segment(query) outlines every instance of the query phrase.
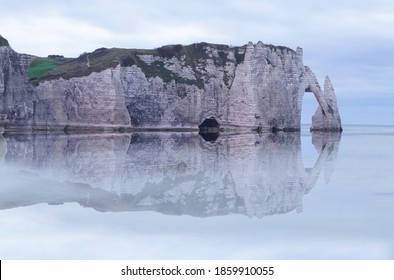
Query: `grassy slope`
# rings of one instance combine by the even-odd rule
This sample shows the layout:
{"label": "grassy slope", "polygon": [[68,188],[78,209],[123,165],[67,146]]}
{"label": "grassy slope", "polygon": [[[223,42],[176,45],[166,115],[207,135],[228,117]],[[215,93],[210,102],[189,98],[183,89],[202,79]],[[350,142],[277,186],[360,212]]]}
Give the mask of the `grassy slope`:
{"label": "grassy slope", "polygon": [[28,75],[30,79],[32,79],[43,76],[45,73],[53,69],[57,66],[61,64],[61,62],[53,59],[39,58],[40,59],[35,59],[31,64],[28,70]]}
{"label": "grassy slope", "polygon": [[106,49],[102,48],[90,53],[85,53],[74,59],[63,59],[63,60],[43,58],[37,60],[30,65],[29,70],[29,77],[32,82],[38,82],[46,80],[56,79],[60,78],[69,79],[73,77],[77,77],[86,76],[94,72],[99,72],[108,68],[114,67],[119,64],[123,65],[127,62],[127,58],[134,52],[132,50],[122,49]]}
{"label": "grassy slope", "polygon": [[[147,77],[158,76],[167,82],[173,79],[179,82],[188,84],[191,83],[198,83],[195,81],[182,79],[181,77],[177,77],[170,71],[165,68],[162,62],[153,63],[149,65],[143,62],[138,56],[145,54],[168,58],[185,56],[188,64],[195,70],[196,64],[208,58],[205,47],[210,46],[219,50],[228,50],[230,46],[222,45],[217,45],[205,43],[199,43],[186,46],[178,45],[170,45],[161,47],[153,50],[133,49],[124,49],[116,48],[108,49],[104,48],[98,49],[91,53],[86,53],[74,59],[63,59],[63,60],[47,58],[42,58],[38,59],[31,64],[29,70],[29,77],[32,81],[37,83],[41,81],[61,78],[68,79],[75,77],[79,77],[88,75],[94,72],[99,72],[118,65],[125,66],[129,66],[136,65],[140,67]],[[216,63],[223,64],[226,62],[226,57],[224,56]]]}

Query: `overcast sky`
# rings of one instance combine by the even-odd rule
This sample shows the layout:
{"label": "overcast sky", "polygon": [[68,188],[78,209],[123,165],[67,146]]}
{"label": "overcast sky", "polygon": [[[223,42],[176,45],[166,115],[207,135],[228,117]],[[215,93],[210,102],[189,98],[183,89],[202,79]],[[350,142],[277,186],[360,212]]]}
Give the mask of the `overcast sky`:
{"label": "overcast sky", "polygon": [[[100,47],[151,48],[173,43],[188,44],[201,41],[234,45],[242,45],[250,41],[255,43],[260,40],[265,43],[287,46],[294,49],[298,46],[304,48],[304,64],[310,66],[322,85],[325,74],[330,76],[335,88],[344,124],[394,124],[394,1],[390,0],[361,1],[331,0],[306,0],[302,1],[278,0],[273,1],[263,0],[168,0],[164,1],[144,0],[119,0],[115,1],[71,0],[56,1],[42,0],[35,1],[17,0],[10,1],[0,0],[0,34],[7,39],[16,51],[43,56],[58,54],[75,57],[86,51],[92,51]],[[305,112],[315,106],[313,98],[305,97]]]}

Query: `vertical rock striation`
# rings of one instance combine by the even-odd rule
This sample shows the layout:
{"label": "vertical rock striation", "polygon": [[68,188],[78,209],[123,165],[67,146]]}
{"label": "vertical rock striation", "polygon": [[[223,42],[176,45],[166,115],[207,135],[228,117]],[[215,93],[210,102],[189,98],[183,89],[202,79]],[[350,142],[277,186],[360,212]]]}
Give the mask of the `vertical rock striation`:
{"label": "vertical rock striation", "polygon": [[125,101],[123,89],[120,83],[120,67],[107,69],[99,73],[93,73],[89,76],[77,78],[72,78],[68,80],[61,79],[43,82],[36,89],[37,98],[36,113],[34,116],[34,123],[39,126],[48,125],[95,126],[130,126],[130,119],[125,106]]}
{"label": "vertical rock striation", "polygon": [[50,73],[37,81],[38,86],[34,87],[28,83],[27,69],[33,57],[15,53],[8,45],[0,47],[0,111],[8,116],[10,122],[34,126],[92,126],[115,127],[167,128],[196,128],[207,119],[214,118],[222,128],[272,130],[300,130],[302,98],[306,91],[313,92],[320,106],[313,118],[312,130],[342,130],[334,90],[327,77],[323,92],[314,74],[302,61],[303,53],[301,47],[295,50],[285,47],[268,45],[261,42],[249,44],[239,47],[201,43],[185,46],[178,45],[161,47],[155,50],[100,49],[72,61],[65,66],[67,70],[56,74]]}
{"label": "vertical rock striation", "polygon": [[336,99],[335,92],[329,77],[328,76],[325,78],[324,89],[324,94],[321,94],[324,98],[322,102],[316,111],[312,118],[312,125],[311,130],[320,131],[342,131],[341,122]]}
{"label": "vertical rock striation", "polygon": [[27,70],[34,57],[30,55],[16,53],[9,45],[7,40],[0,36],[0,114],[2,119],[5,118],[12,119],[17,122],[21,122],[26,125],[33,115],[33,109],[32,94],[34,90],[28,79]]}

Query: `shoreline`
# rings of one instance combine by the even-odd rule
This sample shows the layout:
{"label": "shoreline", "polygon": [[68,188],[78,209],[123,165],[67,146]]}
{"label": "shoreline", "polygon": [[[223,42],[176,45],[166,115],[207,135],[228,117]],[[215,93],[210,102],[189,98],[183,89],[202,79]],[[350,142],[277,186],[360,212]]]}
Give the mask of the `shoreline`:
{"label": "shoreline", "polygon": [[[279,133],[299,133],[303,130],[302,127],[298,128],[285,128],[281,129],[269,128],[252,128],[234,127],[208,128],[180,127],[121,127],[116,126],[112,127],[104,126],[41,126],[11,126],[0,123],[0,134],[7,133],[36,134],[79,134],[102,133],[135,133],[154,132],[161,133],[159,132],[168,133],[193,133],[206,134],[237,133],[235,134],[254,133],[258,134],[265,133],[270,133],[274,134]],[[318,130],[309,128],[309,133],[342,133],[344,129],[330,129]]]}

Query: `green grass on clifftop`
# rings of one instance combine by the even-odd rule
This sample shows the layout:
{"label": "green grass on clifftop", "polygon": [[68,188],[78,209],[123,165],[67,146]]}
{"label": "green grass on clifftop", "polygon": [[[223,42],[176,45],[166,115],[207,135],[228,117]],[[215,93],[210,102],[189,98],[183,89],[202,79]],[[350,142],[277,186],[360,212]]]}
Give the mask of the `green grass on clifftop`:
{"label": "green grass on clifftop", "polygon": [[60,59],[49,59],[47,58],[39,59],[31,64],[29,68],[29,78],[34,83],[38,83],[42,81],[62,78],[65,79],[69,79],[75,77],[79,77],[86,76],[94,72],[100,72],[109,68],[116,67],[119,63],[123,66],[131,66],[135,61],[131,50],[123,49],[110,49],[102,48],[94,51],[95,52],[81,54],[78,58],[58,60]]}
{"label": "green grass on clifftop", "polygon": [[[30,66],[28,71],[31,82],[37,84],[42,81],[62,78],[67,79],[89,75],[94,72],[100,72],[106,69],[115,67],[119,65],[123,67],[138,66],[148,78],[153,77],[160,77],[166,82],[174,80],[178,83],[198,86],[200,88],[204,87],[203,78],[203,74],[199,68],[203,65],[205,60],[209,58],[207,51],[208,47],[218,50],[219,57],[214,58],[215,64],[225,67],[227,60],[227,53],[231,47],[226,45],[212,44],[202,42],[189,45],[168,45],[149,50],[143,49],[100,48],[90,53],[85,53],[74,59],[42,58],[35,60]],[[146,63],[139,57],[142,55],[150,55],[167,59],[184,57],[186,65],[190,66],[194,70],[197,80],[192,80],[186,79],[179,76],[165,67],[163,61],[158,60],[152,63]],[[237,63],[243,62],[243,55],[238,54],[238,48],[235,48],[236,53]]]}
{"label": "green grass on clifftop", "polygon": [[30,80],[31,79],[42,77],[44,74],[53,69],[62,63],[59,60],[46,58],[38,58],[33,61],[30,66],[28,70],[28,75]]}

